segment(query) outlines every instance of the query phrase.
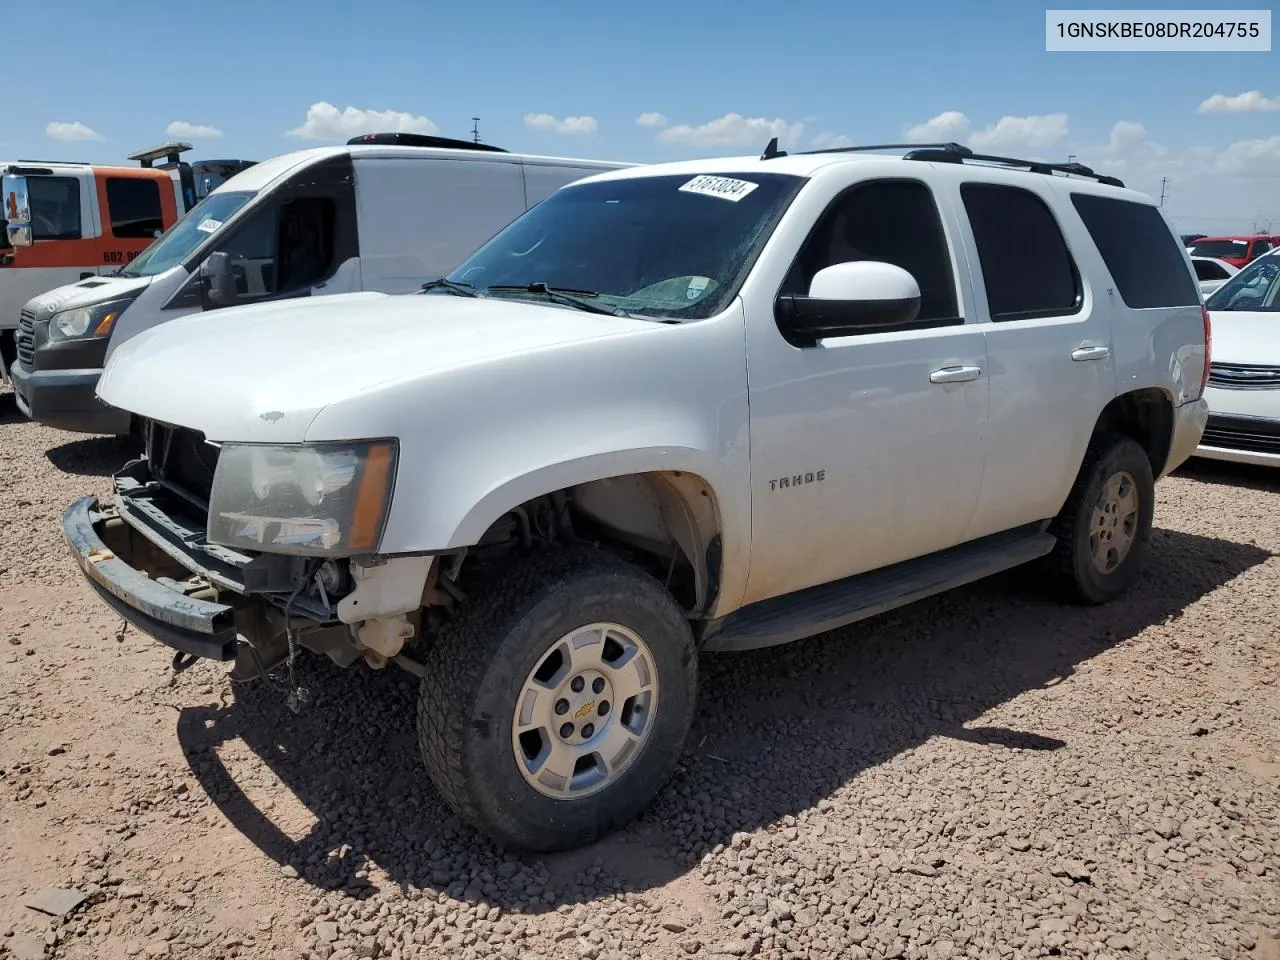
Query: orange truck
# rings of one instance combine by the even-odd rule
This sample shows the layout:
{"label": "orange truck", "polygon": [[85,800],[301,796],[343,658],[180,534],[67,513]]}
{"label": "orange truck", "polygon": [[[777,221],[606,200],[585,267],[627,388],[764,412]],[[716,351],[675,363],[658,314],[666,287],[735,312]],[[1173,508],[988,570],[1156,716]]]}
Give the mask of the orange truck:
{"label": "orange truck", "polygon": [[215,187],[253,162],[237,160],[184,161],[179,158],[192,145],[173,140],[129,156],[138,166],[110,166],[86,163],[35,161],[0,161],[0,357],[0,379],[4,379],[17,354],[15,335],[21,308],[32,297],[71,282],[120,270]]}

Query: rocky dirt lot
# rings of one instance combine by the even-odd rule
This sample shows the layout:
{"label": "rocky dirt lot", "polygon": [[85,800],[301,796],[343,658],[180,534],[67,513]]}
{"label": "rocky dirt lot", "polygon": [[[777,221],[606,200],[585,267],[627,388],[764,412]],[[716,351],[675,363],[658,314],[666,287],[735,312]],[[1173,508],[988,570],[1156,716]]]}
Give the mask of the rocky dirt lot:
{"label": "rocky dirt lot", "polygon": [[[589,960],[731,957],[1280,959],[1280,475],[1196,464],[1161,484],[1150,562],[1139,591],[1104,610],[1056,606],[1028,571],[1008,575],[814,641],[748,655],[706,658],[697,724],[681,769],[643,821],[588,850],[550,857],[505,856],[452,817],[422,775],[413,732],[413,678],[395,671],[338,670],[312,657],[303,670],[317,702],[298,717],[271,686],[232,687],[207,663],[173,677],[164,650],[112,616],[79,580],[57,534],[60,509],[83,492],[101,492],[129,450],[110,439],[80,438],[31,425],[0,392],[0,953],[20,958],[559,958]],[[64,903],[42,902],[50,887],[79,891]]]}

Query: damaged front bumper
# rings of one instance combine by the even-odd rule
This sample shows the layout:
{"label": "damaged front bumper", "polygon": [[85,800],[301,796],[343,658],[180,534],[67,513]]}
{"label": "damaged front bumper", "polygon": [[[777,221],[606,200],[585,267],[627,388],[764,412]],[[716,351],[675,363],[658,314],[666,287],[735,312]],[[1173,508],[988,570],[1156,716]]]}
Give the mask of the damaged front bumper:
{"label": "damaged front bumper", "polygon": [[113,478],[115,495],[108,501],[86,496],[66,509],[62,519],[63,535],[86,579],[109,606],[130,624],[175,651],[175,667],[198,657],[228,663],[233,680],[262,676],[289,658],[296,647],[323,654],[344,668],[361,658],[376,668],[393,661],[409,670],[415,668],[400,652],[418,628],[417,608],[423,601],[430,557],[323,561],[297,556],[244,552],[207,541],[207,504],[200,493],[153,469],[146,458],[129,463]]}
{"label": "damaged front bumper", "polygon": [[222,661],[235,660],[237,649],[236,615],[233,606],[189,595],[176,581],[166,578],[154,579],[130,565],[127,558],[134,551],[128,550],[123,559],[119,552],[133,537],[115,507],[102,507],[96,497],[84,497],[67,508],[62,517],[63,535],[87,580],[108,606],[135,627],[182,654]]}

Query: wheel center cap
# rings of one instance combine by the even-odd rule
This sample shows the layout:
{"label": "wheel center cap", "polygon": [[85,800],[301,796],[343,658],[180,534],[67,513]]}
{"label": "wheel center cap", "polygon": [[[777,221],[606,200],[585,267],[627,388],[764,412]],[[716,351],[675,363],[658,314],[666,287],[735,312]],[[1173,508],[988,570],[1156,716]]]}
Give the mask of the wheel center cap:
{"label": "wheel center cap", "polygon": [[588,669],[575,674],[566,679],[556,691],[560,721],[556,732],[562,741],[571,745],[581,745],[595,738],[605,728],[614,710],[612,683],[602,672]]}

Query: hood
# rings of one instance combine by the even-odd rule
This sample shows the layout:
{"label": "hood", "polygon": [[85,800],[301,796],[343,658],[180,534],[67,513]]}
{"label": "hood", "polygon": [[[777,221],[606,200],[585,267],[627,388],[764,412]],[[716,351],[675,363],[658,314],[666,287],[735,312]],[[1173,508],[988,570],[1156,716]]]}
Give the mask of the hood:
{"label": "hood", "polygon": [[1212,336],[1211,359],[1215,362],[1280,366],[1280,311],[1209,311]]}
{"label": "hood", "polygon": [[513,300],[475,299],[445,295],[392,295],[364,292],[232,308],[180,318],[151,329],[122,344],[108,362],[98,386],[98,396],[111,405],[145,417],[199,430],[212,440],[302,442],[309,426],[324,407],[402,382],[419,380],[514,353],[548,350],[571,344],[654,329],[652,322],[587,313],[569,308]]}
{"label": "hood", "polygon": [[25,304],[23,309],[34,313],[36,321],[47,319],[56,312],[95,305],[126,296],[136,295],[148,286],[153,278],[149,277],[126,277],[107,276],[89,278],[59,287],[33,298]]}

